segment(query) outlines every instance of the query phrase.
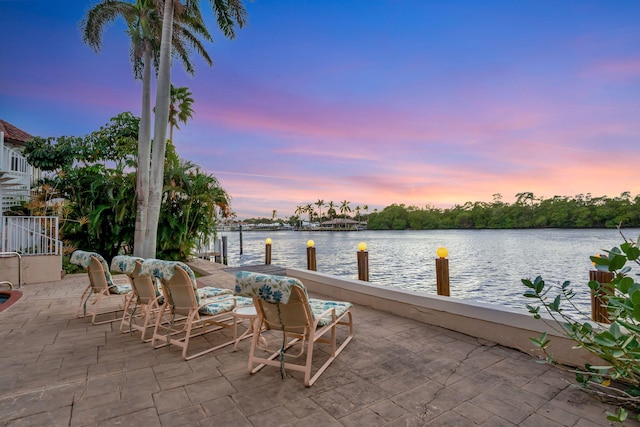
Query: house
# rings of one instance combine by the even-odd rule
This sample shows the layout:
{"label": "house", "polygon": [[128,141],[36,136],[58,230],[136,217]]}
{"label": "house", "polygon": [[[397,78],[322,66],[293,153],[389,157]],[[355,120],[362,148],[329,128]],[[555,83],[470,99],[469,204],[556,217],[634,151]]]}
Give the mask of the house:
{"label": "house", "polygon": [[30,134],[0,118],[0,281],[9,281],[13,284],[19,286],[24,283],[32,283],[50,281],[51,277],[61,272],[62,260],[62,246],[58,234],[58,217],[42,217],[6,216],[7,211],[12,207],[27,201],[31,198],[31,185],[39,179],[40,171],[30,165],[22,154],[27,141],[33,138]]}
{"label": "house", "polygon": [[18,205],[23,201],[27,201],[30,196],[31,183],[34,179],[32,169],[22,154],[27,141],[33,136],[0,118],[0,213],[3,213],[12,206]]}

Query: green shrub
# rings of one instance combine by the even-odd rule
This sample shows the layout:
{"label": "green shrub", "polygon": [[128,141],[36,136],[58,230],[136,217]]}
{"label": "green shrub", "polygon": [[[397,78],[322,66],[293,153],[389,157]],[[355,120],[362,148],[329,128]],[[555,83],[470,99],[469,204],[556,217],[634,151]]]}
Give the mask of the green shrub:
{"label": "green shrub", "polygon": [[[623,423],[628,416],[627,408],[637,413],[640,408],[640,285],[630,273],[632,268],[627,263],[640,264],[640,249],[637,242],[628,239],[623,235],[624,243],[600,255],[590,257],[596,269],[613,273],[613,278],[610,284],[601,284],[596,281],[589,281],[589,288],[597,295],[602,295],[601,299],[606,306],[609,324],[592,322],[585,314],[579,312],[571,300],[575,295],[568,281],[556,286],[546,284],[540,276],[533,281],[524,278],[522,282],[528,289],[524,295],[537,301],[539,305],[527,305],[527,309],[537,319],[543,319],[549,326],[575,342],[575,348],[582,348],[599,357],[603,362],[597,366],[587,364],[582,368],[572,369],[576,376],[577,385],[583,390],[605,402],[618,406],[617,414],[608,413],[608,421]],[[547,363],[558,365],[549,351],[550,340],[544,332],[540,337],[531,339],[534,344],[543,354]],[[568,304],[580,313],[579,318],[566,312],[564,308]],[[548,314],[551,318],[541,316],[540,309]]]}

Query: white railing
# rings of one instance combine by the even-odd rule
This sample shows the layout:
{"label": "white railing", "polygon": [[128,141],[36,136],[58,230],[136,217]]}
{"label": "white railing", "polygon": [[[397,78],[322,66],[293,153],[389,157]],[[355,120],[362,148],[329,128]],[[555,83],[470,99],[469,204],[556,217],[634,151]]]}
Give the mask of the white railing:
{"label": "white railing", "polygon": [[31,175],[31,168],[25,157],[15,150],[5,146],[2,143],[0,159],[0,209],[5,210],[11,206],[18,205],[22,202],[29,199],[32,176]]}
{"label": "white railing", "polygon": [[52,216],[45,217],[25,216],[16,216],[14,217],[3,217],[2,230],[2,243],[1,252],[17,252],[23,256],[28,255],[62,255],[62,243],[59,239],[59,218]]}

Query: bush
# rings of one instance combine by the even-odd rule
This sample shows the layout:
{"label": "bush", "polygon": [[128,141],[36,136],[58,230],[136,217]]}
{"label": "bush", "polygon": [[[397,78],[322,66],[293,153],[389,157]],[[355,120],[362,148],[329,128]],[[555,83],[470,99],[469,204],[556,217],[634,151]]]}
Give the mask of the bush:
{"label": "bush", "polygon": [[[582,348],[599,357],[603,362],[598,366],[586,365],[582,368],[574,369],[577,384],[581,389],[605,402],[618,406],[618,412],[606,414],[609,421],[623,423],[628,416],[627,408],[637,413],[640,408],[640,284],[630,275],[631,267],[626,263],[635,263],[640,265],[640,250],[637,243],[628,239],[621,233],[624,243],[591,259],[596,269],[613,273],[613,278],[610,284],[601,284],[596,281],[589,281],[590,290],[599,296],[606,307],[609,324],[592,322],[585,313],[580,313],[572,302],[574,293],[568,280],[561,285],[547,285],[540,276],[533,281],[524,278],[522,282],[528,289],[523,296],[538,300],[539,305],[527,305],[527,309],[537,319],[542,319],[540,313],[541,307],[552,318],[543,320],[552,327],[576,343],[575,348]],[[548,350],[550,342],[545,332],[540,337],[531,339],[535,346],[542,352],[547,363],[558,365]],[[566,313],[562,305],[568,304],[579,313],[579,319]]]}

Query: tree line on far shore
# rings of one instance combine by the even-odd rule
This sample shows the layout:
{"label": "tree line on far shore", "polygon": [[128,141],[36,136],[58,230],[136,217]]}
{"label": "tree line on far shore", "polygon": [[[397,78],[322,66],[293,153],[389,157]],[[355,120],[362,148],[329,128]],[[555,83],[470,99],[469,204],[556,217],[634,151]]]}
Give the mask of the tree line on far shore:
{"label": "tree line on far shore", "polygon": [[629,192],[624,192],[618,197],[593,197],[589,194],[580,194],[573,197],[556,196],[546,199],[536,197],[530,192],[516,194],[517,199],[512,205],[501,201],[501,194],[494,194],[494,202],[469,202],[446,209],[441,209],[430,206],[422,208],[395,204],[385,207],[381,212],[374,212],[368,216],[368,229],[379,230],[427,229],[502,229],[525,228],[614,228],[620,225],[625,228],[640,227],[640,194],[633,198]]}
{"label": "tree line on far shore", "polygon": [[511,204],[503,202],[501,194],[493,194],[493,202],[470,202],[443,209],[428,205],[422,207],[393,204],[379,211],[375,208],[372,213],[367,213],[368,208],[365,204],[365,214],[355,209],[355,215],[350,216],[349,202],[342,202],[341,213],[326,211],[326,217],[318,211],[298,209],[295,214],[286,219],[277,218],[277,212],[273,211],[272,218],[253,218],[244,220],[243,223],[287,223],[295,227],[302,221],[301,212],[311,213],[308,220],[317,222],[334,217],[351,218],[367,223],[368,230],[441,229],[503,229],[526,228],[614,228],[618,226],[629,228],[640,227],[640,195],[633,196],[627,191],[616,197],[593,197],[590,193],[573,196],[554,196],[550,198],[539,198],[530,192],[516,193],[516,201]]}

